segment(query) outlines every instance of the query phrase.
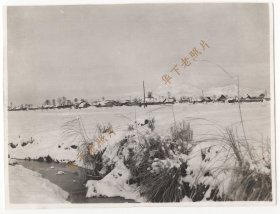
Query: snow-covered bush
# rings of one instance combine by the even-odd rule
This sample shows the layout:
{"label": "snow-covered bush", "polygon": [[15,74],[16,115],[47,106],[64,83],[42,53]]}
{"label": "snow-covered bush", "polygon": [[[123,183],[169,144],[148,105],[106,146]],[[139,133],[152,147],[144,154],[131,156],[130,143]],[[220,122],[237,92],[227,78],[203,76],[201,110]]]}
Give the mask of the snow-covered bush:
{"label": "snow-covered bush", "polygon": [[163,138],[153,132],[148,132],[140,137],[139,146],[130,147],[129,145],[137,145],[137,138],[135,134],[125,139],[125,145],[123,151],[128,148],[127,154],[124,158],[124,162],[131,173],[131,177],[128,182],[132,184],[136,183],[139,187],[140,194],[151,202],[179,202],[185,195],[183,186],[182,177],[186,175],[187,161],[187,155],[190,150],[191,142],[193,141],[192,136],[192,131],[189,125],[182,123],[177,127],[174,127],[175,125],[171,127],[171,135]]}
{"label": "snow-covered bush", "polygon": [[148,201],[153,202],[179,202],[184,198],[185,194],[184,188],[182,180],[182,177],[185,176],[187,165],[183,159],[178,158],[176,159],[166,159],[162,160],[158,159],[154,159],[152,163],[146,167],[149,167],[139,175],[140,179],[140,194],[144,196]]}
{"label": "snow-covered bush", "polygon": [[[224,200],[272,200],[271,189],[272,189],[269,151],[263,150],[261,158],[254,150],[254,144],[248,144],[248,139],[239,137],[232,129],[225,129],[221,135],[213,136],[209,139],[204,139],[199,136],[199,141],[194,140],[193,131],[188,123],[183,122],[170,126],[170,133],[165,136],[159,136],[154,128],[147,129],[141,128],[137,124],[128,130],[118,133],[116,138],[112,138],[110,143],[101,143],[99,138],[107,133],[108,126],[97,127],[97,135],[89,139],[83,128],[77,129],[79,144],[79,157],[88,168],[93,169],[95,173],[104,177],[99,181],[88,181],[88,197],[101,195],[106,196],[120,196],[128,198],[140,198],[150,202],[178,202],[184,200],[200,201],[207,200],[219,201]],[[80,121],[78,121],[78,127],[83,127]]]}
{"label": "snow-covered bush", "polygon": [[[245,139],[238,136],[238,134],[231,129],[225,129],[223,135],[212,139],[215,142],[210,142],[209,139],[196,145],[189,154],[187,174],[183,179],[183,181],[187,186],[186,195],[194,201],[201,200],[225,200],[244,201],[248,200],[252,201],[259,200],[263,201],[272,199],[271,191],[272,187],[270,164],[265,160],[270,158],[259,158],[257,153],[254,152],[254,147],[252,146],[248,147],[248,144]],[[265,152],[262,154],[269,154],[269,152]],[[251,152],[247,151],[250,147]]]}

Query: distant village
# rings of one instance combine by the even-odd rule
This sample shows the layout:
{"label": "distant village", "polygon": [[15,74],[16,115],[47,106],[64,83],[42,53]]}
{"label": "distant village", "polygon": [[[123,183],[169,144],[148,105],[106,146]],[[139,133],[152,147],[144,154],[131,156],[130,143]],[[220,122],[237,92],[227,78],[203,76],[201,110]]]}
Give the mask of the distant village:
{"label": "distant village", "polygon": [[223,94],[219,96],[214,95],[210,97],[211,96],[190,97],[186,96],[182,96],[179,98],[170,95],[170,93],[166,96],[161,96],[155,97],[152,92],[148,92],[147,96],[143,96],[143,98],[137,97],[130,99],[123,100],[115,99],[106,100],[104,97],[99,100],[89,102],[88,100],[75,98],[74,100],[70,100],[65,97],[60,97],[57,99],[48,100],[50,99],[45,100],[41,106],[35,106],[31,104],[22,104],[18,106],[14,106],[12,102],[8,107],[8,111],[21,111],[36,110],[59,109],[80,109],[87,108],[91,106],[98,108],[106,107],[123,106],[141,106],[145,107],[149,105],[162,105],[180,103],[182,104],[187,103],[195,104],[200,103],[206,104],[209,103],[234,103],[241,102],[239,103],[248,102],[257,102],[270,101],[270,98],[266,97],[264,93],[263,93],[258,96],[251,96],[247,94],[245,97],[238,98],[237,96],[233,97],[228,96]]}

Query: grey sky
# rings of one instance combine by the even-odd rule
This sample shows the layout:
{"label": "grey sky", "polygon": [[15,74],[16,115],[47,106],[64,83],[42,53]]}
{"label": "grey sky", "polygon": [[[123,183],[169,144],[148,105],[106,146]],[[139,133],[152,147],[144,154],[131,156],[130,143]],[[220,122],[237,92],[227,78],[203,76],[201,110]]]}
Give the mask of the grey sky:
{"label": "grey sky", "polygon": [[[147,89],[155,91],[165,87],[160,77],[169,72],[175,64],[180,64],[180,59],[191,51],[193,47],[199,46],[200,40],[204,40],[211,46],[198,58],[209,60],[222,66],[233,76],[239,75],[241,87],[269,89],[269,17],[268,4],[167,4],[163,5],[134,5],[76,6],[20,7],[8,7],[7,15],[8,27],[8,94],[10,102],[40,104],[46,99],[56,98],[60,96],[84,98],[108,97],[136,95],[141,93],[142,81],[145,80]],[[205,89],[212,87],[225,85],[233,82],[216,66],[203,62],[195,62],[188,70],[173,78],[172,87],[181,87],[190,83]]]}

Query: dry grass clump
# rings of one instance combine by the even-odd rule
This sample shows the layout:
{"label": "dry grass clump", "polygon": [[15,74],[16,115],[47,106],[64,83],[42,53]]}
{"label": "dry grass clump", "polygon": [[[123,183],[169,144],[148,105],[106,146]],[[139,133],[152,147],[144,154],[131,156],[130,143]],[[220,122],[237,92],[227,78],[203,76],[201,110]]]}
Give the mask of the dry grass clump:
{"label": "dry grass clump", "polygon": [[90,137],[85,128],[83,122],[79,117],[75,119],[67,122],[63,126],[63,136],[69,140],[77,145],[78,154],[77,159],[83,162],[84,167],[93,170],[95,174],[99,174],[99,172],[103,166],[102,156],[106,149],[107,148],[100,149],[98,143],[104,140],[99,138],[102,137],[102,134],[112,132],[112,125],[109,123],[105,125],[97,124],[96,130],[98,135]]}
{"label": "dry grass clump", "polygon": [[151,118],[153,119],[148,120],[148,124],[147,124],[149,129],[152,131],[154,131],[155,127],[155,118]]}
{"label": "dry grass clump", "polygon": [[182,181],[182,173],[185,169],[186,166],[182,163],[179,167],[174,167],[170,168],[166,167],[160,168],[159,172],[149,172],[149,169],[146,174],[142,174],[142,179],[140,185],[140,193],[145,196],[148,201],[153,202],[180,202],[184,198],[185,194],[184,187]]}
{"label": "dry grass clump", "polygon": [[101,134],[107,133],[113,130],[113,128],[111,124],[112,123],[109,123],[105,124],[97,124],[96,129],[97,127],[97,131],[100,135]]}
{"label": "dry grass clump", "polygon": [[[141,156],[140,163],[135,156],[133,150],[130,150],[130,157],[126,164],[130,171],[132,176],[131,183],[137,183],[139,186],[140,194],[145,197],[148,201],[153,202],[178,202],[184,197],[185,193],[183,192],[182,175],[185,172],[186,164],[184,164],[183,160],[175,160],[174,153],[175,146],[172,151],[170,147],[170,142],[163,140],[159,137],[148,137],[145,143],[145,147]],[[177,162],[176,167],[174,162]]]}
{"label": "dry grass clump", "polygon": [[170,129],[172,141],[177,141],[179,140],[184,141],[189,143],[193,141],[193,131],[190,127],[190,124],[185,122],[186,121],[183,121],[178,124],[179,125],[175,124],[169,128]]}
{"label": "dry grass clump", "polygon": [[[182,177],[186,175],[187,164],[186,161],[186,157],[189,152],[188,144],[192,142],[193,133],[189,124],[182,123],[177,127],[171,127],[171,137],[163,138],[155,134],[146,135],[141,137],[141,152],[136,153],[134,149],[129,149],[129,153],[128,157],[124,162],[132,174],[129,183],[136,183],[139,187],[140,194],[146,198],[149,202],[179,202],[186,195],[182,180]],[[132,143],[136,143],[135,138],[128,138],[122,144]]]}
{"label": "dry grass clump", "polygon": [[231,190],[228,196],[227,195],[228,200],[239,201],[272,201],[272,186],[271,175],[258,172],[255,170],[250,170],[244,171],[245,170],[237,172],[236,171],[234,182],[232,183]]}
{"label": "dry grass clump", "polygon": [[83,161],[83,165],[87,168],[88,168],[94,171],[95,174],[98,175],[103,166],[102,156],[105,151],[105,149],[99,151],[95,151],[92,146],[94,144],[86,142],[84,143],[82,143],[78,148],[78,159],[81,161]]}
{"label": "dry grass clump", "polygon": [[[207,192],[210,187],[209,185],[206,185],[202,183],[198,183],[197,185],[190,185],[190,183],[184,183],[184,189],[187,197],[191,199],[194,202],[203,200],[205,197],[206,192]],[[210,195],[206,200],[211,200],[218,201],[222,200],[220,196],[219,197],[219,192],[218,188],[214,188],[213,190],[212,188]]]}
{"label": "dry grass clump", "polygon": [[[233,152],[235,160],[238,164],[233,168],[232,180],[229,193],[226,200],[243,201],[272,201],[272,189],[271,168],[270,155],[270,151],[265,153],[269,155],[264,155],[265,151],[262,151],[262,157],[260,158],[255,154],[253,152],[253,147],[250,149],[244,139],[238,137],[237,132],[234,132],[233,129],[226,129],[224,139],[226,143],[230,148]],[[249,149],[251,150],[249,154]]]}
{"label": "dry grass clump", "polygon": [[185,122],[184,120],[177,125],[177,123],[170,127],[171,139],[171,140],[173,143],[173,144],[178,146],[178,150],[182,153],[185,154],[189,154],[190,151],[194,144],[193,137],[193,131],[190,126],[190,124]]}

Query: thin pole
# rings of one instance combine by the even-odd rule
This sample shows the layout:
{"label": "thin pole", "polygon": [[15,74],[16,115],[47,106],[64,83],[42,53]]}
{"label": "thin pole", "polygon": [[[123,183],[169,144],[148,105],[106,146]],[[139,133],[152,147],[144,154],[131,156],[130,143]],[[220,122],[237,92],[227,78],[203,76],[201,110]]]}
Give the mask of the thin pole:
{"label": "thin pole", "polygon": [[177,129],[176,124],[176,120],[174,111],[173,104],[172,105],[172,111],[173,115],[174,123],[175,128]]}
{"label": "thin pole", "polygon": [[145,89],[144,80],[143,82],[143,87],[144,101],[144,109],[146,107],[145,100]]}

